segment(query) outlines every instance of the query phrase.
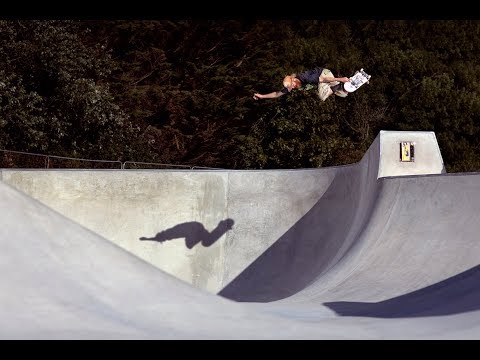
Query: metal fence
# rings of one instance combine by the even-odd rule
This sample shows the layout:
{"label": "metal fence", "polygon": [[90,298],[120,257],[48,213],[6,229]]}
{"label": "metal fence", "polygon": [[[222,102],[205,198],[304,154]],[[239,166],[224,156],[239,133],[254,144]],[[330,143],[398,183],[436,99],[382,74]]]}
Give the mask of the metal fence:
{"label": "metal fence", "polygon": [[205,167],[199,166],[181,165],[169,164],[155,163],[143,162],[125,161],[122,165],[123,170],[124,169],[147,169],[164,168],[168,168],[173,169],[171,168],[196,169],[221,170],[225,170],[221,168]]}
{"label": "metal fence", "polygon": [[3,154],[0,158],[0,168],[63,168],[86,169],[192,169],[224,170],[219,168],[197,166],[170,164],[128,161],[123,162],[119,161],[101,160],[77,158],[48,155],[25,152],[0,149]]}

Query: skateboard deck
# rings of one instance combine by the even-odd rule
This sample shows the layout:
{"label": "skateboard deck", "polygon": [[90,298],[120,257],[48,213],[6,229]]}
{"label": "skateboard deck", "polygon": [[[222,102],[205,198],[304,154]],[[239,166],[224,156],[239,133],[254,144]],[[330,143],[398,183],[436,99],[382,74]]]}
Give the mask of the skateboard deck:
{"label": "skateboard deck", "polygon": [[350,77],[350,82],[348,82],[344,83],[344,89],[348,92],[350,93],[355,91],[370,80],[371,76],[365,72],[363,68],[359,70],[361,71],[357,71],[354,75]]}

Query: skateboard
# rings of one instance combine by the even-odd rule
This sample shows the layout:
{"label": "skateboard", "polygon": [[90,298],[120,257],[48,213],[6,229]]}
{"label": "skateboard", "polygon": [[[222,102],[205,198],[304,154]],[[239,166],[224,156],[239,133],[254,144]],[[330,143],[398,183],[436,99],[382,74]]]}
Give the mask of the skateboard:
{"label": "skateboard", "polygon": [[361,71],[357,71],[354,75],[350,77],[350,82],[348,82],[344,83],[344,89],[348,92],[350,93],[355,91],[364,84],[369,82],[371,75],[367,74],[364,70],[363,68],[359,70]]}

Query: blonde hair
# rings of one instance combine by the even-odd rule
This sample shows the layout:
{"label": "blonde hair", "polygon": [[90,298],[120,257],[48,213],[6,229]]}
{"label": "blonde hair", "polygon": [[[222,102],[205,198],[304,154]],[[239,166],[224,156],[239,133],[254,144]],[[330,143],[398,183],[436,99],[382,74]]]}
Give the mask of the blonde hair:
{"label": "blonde hair", "polygon": [[288,75],[284,77],[283,82],[284,87],[286,87],[293,86],[294,82],[294,80],[295,74],[291,74],[293,75]]}

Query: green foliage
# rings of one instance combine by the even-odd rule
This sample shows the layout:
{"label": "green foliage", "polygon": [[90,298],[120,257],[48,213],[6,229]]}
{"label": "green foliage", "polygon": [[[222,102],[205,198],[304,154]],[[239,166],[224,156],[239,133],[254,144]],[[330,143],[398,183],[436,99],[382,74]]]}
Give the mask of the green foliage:
{"label": "green foliage", "polygon": [[[371,20],[202,20],[177,19],[152,21],[0,21],[0,147],[103,158],[230,168],[297,168],[341,165],[358,161],[380,130],[435,130],[448,171],[480,171],[479,140],[480,100],[477,84],[480,80],[480,22],[472,20],[387,20],[383,21]],[[254,92],[268,93],[282,89],[282,78],[287,74],[300,72],[317,66],[328,67],[338,76],[349,76],[362,67],[372,74],[371,84],[344,99],[332,96],[325,102],[319,101],[316,88],[295,91],[278,99],[252,100]]]}
{"label": "green foliage", "polygon": [[37,93],[27,91],[22,82],[15,74],[8,74],[4,71],[0,69],[0,101],[0,148],[12,148],[14,140],[19,148],[27,148],[31,143],[40,148],[47,145],[49,135],[48,133],[51,129],[42,113],[44,105],[43,100]]}
{"label": "green foliage", "polygon": [[[200,161],[201,165],[254,168],[330,166],[358,161],[381,129],[436,130],[448,166],[461,161],[455,155],[464,147],[463,154],[471,159],[476,152],[466,151],[477,146],[478,103],[475,82],[480,73],[476,60],[479,54],[479,21],[320,21],[314,20],[241,22],[236,20],[206,21],[116,22],[112,28],[124,33],[120,36],[109,36],[110,39],[123,39],[121,47],[112,42],[113,54],[118,54],[124,78],[130,80],[119,94],[137,123],[149,126],[146,135],[155,134],[157,140],[150,150],[167,160],[180,163]],[[289,73],[302,71],[316,66],[328,67],[340,76],[348,76],[362,66],[373,74],[372,85],[344,99],[334,97],[323,103],[319,101],[315,90],[298,92],[279,99],[256,102],[250,98],[254,92],[266,93],[280,89],[283,76]],[[161,62],[145,62],[136,68],[134,59],[152,59],[159,50]],[[464,169],[477,162],[465,159]],[[157,64],[158,71],[152,72],[149,64]]]}
{"label": "green foliage", "polygon": [[2,83],[0,87],[1,104],[0,119],[4,132],[2,138],[2,146],[10,149],[72,156],[121,158],[124,151],[124,144],[137,132],[127,121],[127,116],[115,102],[106,85],[102,85],[110,71],[110,59],[100,46],[86,46],[82,40],[86,36],[79,23],[72,21],[0,21],[0,63]]}
{"label": "green foliage", "polygon": [[[246,139],[247,143],[242,147],[245,165],[249,168],[306,168],[333,165],[336,153],[345,149],[349,142],[340,134],[340,123],[336,114],[339,106],[336,101],[321,103],[315,92],[299,91],[281,102],[273,106],[259,118],[250,136]],[[254,139],[261,139],[259,142]]]}

